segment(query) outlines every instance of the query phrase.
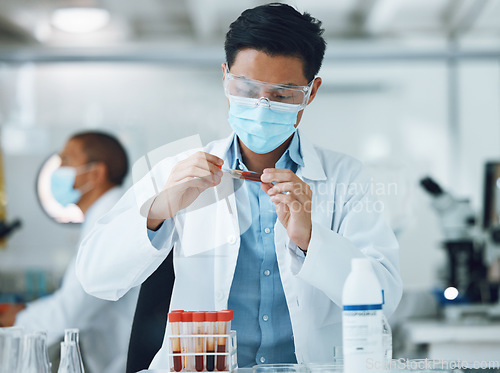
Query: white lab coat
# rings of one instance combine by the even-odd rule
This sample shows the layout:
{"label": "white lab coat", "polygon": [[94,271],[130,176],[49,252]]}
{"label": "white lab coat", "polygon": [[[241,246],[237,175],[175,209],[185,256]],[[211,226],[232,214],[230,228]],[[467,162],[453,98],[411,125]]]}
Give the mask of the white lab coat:
{"label": "white lab coat", "polygon": [[[76,276],[75,268],[76,252],[64,274],[61,287],[52,294],[27,304],[27,308],[19,313],[16,318],[15,326],[21,326],[28,330],[48,330],[48,345],[58,342],[64,334],[64,328],[80,328],[80,342],[85,363],[90,373],[123,373],[125,370],[129,338],[138,295],[138,289],[132,289],[117,302],[111,302],[96,298],[86,293],[82,288]],[[113,188],[98,199],[88,210],[80,234],[81,239],[89,232],[99,218],[109,211],[119,199],[122,194],[120,188]]]}
{"label": "white lab coat", "polygon": [[[278,264],[292,324],[297,362],[328,362],[332,360],[334,346],[342,345],[341,328],[341,299],[343,284],[349,272],[352,258],[365,256],[371,259],[385,293],[385,313],[393,313],[401,297],[402,285],[399,273],[398,244],[393,233],[380,214],[373,211],[373,191],[359,161],[342,154],[317,148],[300,135],[302,153],[305,166],[298,169],[297,175],[312,187],[313,193],[312,234],[306,257],[289,238],[285,229],[278,220],[275,225],[275,244]],[[171,169],[177,162],[193,153],[189,151],[174,157],[163,160],[129,190],[111,212],[101,219],[82,243],[77,260],[77,274],[85,290],[91,294],[107,299],[118,299],[132,287],[139,285],[161,264],[173,245],[174,257],[175,283],[169,309],[202,310],[218,310],[226,308],[240,245],[240,226],[236,209],[243,208],[232,192],[233,180],[225,177],[217,188],[209,188],[188,208],[177,215],[175,232],[162,238],[165,244],[158,249],[153,246],[147,235],[146,216],[156,188],[164,186]],[[218,156],[228,162],[228,151],[233,135],[226,139],[212,142],[202,150]],[[169,368],[166,338],[163,346],[153,360],[151,368]],[[164,224],[174,225],[170,220]]]}

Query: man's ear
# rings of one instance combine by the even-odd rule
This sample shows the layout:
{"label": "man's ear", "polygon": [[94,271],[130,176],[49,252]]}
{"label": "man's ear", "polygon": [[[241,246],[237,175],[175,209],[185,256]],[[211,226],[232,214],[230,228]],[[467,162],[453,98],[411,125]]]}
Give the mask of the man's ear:
{"label": "man's ear", "polygon": [[318,90],[322,83],[322,79],[320,77],[316,77],[312,85],[311,89],[311,93],[309,97],[307,105],[308,104],[310,104],[313,100],[315,97]]}
{"label": "man's ear", "polygon": [[223,83],[225,79],[225,76],[227,64],[225,62],[221,64],[223,75]]}
{"label": "man's ear", "polygon": [[108,172],[106,164],[102,162],[98,162],[94,164],[94,167],[95,179],[98,184],[100,184],[104,183],[108,181]]}

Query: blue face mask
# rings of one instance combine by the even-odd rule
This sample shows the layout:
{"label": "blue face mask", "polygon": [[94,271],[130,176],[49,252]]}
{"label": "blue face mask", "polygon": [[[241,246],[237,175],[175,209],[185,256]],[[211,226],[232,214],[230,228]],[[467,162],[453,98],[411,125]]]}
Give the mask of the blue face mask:
{"label": "blue face mask", "polygon": [[64,206],[71,204],[76,204],[81,198],[82,194],[80,190],[74,189],[74,185],[77,172],[75,168],[71,167],[60,167],[54,171],[51,177],[51,190],[53,195],[57,202]]}
{"label": "blue face mask", "polygon": [[263,154],[268,153],[275,149],[285,142],[296,130],[295,125],[297,121],[298,112],[280,111],[273,110],[269,107],[261,104],[251,107],[239,104],[231,100],[228,120],[233,130],[244,144],[252,151],[259,154]]}

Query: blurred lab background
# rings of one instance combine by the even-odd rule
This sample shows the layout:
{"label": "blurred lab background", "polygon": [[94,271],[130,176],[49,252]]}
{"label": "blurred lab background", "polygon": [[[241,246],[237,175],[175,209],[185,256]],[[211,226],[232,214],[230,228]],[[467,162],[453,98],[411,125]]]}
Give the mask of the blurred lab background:
{"label": "blurred lab background", "polygon": [[[300,128],[315,144],[355,156],[369,166],[388,218],[400,241],[400,262],[405,294],[398,310],[392,318],[394,357],[422,357],[484,359],[500,349],[500,313],[498,302],[500,235],[497,230],[500,201],[500,0],[296,0],[286,2],[322,20],[328,45],[320,75],[324,81],[314,102],[306,110]],[[40,170],[71,134],[81,130],[102,129],[117,135],[126,147],[132,164],[146,153],[169,142],[199,133],[203,144],[228,135],[227,104],[222,87],[223,40],[229,24],[245,9],[267,2],[262,1],[186,0],[95,0],[1,0],[0,5],[0,126],[1,149],[0,200],[1,234],[5,236],[0,255],[0,303],[16,299],[31,300],[55,290],[78,241],[78,223],[61,223],[47,215],[38,188]]]}

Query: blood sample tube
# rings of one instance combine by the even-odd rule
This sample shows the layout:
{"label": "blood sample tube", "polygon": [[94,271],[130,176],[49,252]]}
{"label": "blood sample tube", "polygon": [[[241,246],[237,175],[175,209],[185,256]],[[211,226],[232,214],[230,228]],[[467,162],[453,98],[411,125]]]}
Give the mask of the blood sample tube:
{"label": "blood sample tube", "polygon": [[203,371],[204,367],[205,343],[204,344],[205,324],[205,312],[193,312],[193,334],[195,335],[194,339],[195,361],[195,369],[199,372]]}
{"label": "blood sample tube", "polygon": [[[215,337],[207,337],[206,342],[206,367],[207,371],[214,371],[215,367],[215,361],[214,357],[215,347]],[[217,312],[213,311],[205,312],[205,316],[206,332],[207,335],[215,335],[216,333]]]}
{"label": "blood sample tube", "polygon": [[[233,317],[233,310],[224,310],[222,311],[218,311],[217,316],[217,334],[221,336],[218,337],[217,350],[218,353],[227,353],[228,338],[227,334],[229,333],[231,326],[231,321]],[[217,370],[222,371],[227,370],[227,362],[226,355],[220,354],[222,355],[217,355]]]}
{"label": "blood sample tube", "polygon": [[[173,366],[175,372],[180,372],[182,369],[182,359],[180,355],[181,351],[181,342],[179,337],[175,338],[171,338],[171,344],[172,354],[180,354],[173,356]],[[168,315],[168,320],[170,325],[171,331],[171,336],[177,336],[181,334],[181,330],[182,312],[170,312]]]}
{"label": "blood sample tube", "polygon": [[186,337],[193,334],[193,311],[183,311],[182,314],[182,333],[184,336],[181,342],[181,347],[183,355],[183,368],[190,371],[194,370],[194,355],[185,355],[185,354],[194,352],[194,346],[192,337]]}

